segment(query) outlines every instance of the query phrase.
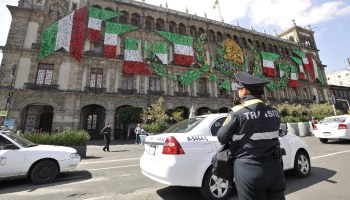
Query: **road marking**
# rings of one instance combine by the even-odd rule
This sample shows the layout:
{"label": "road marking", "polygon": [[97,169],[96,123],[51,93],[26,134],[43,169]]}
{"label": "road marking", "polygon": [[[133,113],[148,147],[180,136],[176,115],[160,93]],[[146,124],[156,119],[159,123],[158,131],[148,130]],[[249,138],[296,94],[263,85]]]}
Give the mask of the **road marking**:
{"label": "road marking", "polygon": [[137,157],[139,158],[134,158],[122,159],[110,160],[100,161],[84,162],[79,163],[79,165],[92,164],[99,163],[114,162],[130,161],[131,160],[138,160],[141,158]]}
{"label": "road marking", "polygon": [[101,168],[89,169],[85,169],[88,171],[96,171],[101,170],[116,169],[122,168],[135,167],[140,165],[138,164],[134,165],[129,165],[114,167]]}
{"label": "road marking", "polygon": [[335,155],[345,153],[350,152],[350,150],[345,150],[347,151],[344,151],[333,153],[320,156],[310,158],[312,159],[316,159],[326,157]]}

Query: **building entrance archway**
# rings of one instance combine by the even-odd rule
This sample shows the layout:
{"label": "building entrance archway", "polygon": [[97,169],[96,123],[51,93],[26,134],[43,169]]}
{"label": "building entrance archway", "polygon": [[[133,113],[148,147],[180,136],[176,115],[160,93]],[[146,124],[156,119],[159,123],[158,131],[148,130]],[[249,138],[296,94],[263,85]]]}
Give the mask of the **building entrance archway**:
{"label": "building entrance archway", "polygon": [[106,111],[102,106],[93,104],[92,105],[88,105],[82,108],[81,111],[81,127],[89,133],[91,137],[91,139],[102,139],[103,137],[104,136],[100,134],[100,130],[104,127],[105,123]]}

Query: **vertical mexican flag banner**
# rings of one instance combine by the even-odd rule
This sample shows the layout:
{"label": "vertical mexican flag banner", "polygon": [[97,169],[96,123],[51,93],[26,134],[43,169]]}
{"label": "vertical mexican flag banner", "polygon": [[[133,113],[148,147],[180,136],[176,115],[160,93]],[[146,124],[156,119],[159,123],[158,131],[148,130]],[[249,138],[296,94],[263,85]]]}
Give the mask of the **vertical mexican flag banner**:
{"label": "vertical mexican flag banner", "polygon": [[305,80],[306,80],[305,72],[302,64],[302,60],[298,58],[291,56],[289,57],[298,65],[300,73],[299,74],[300,79]]}
{"label": "vertical mexican flag banner", "polygon": [[295,66],[291,65],[289,65],[291,75],[290,73],[290,77],[289,86],[293,88],[297,88],[301,86],[300,85],[298,81],[297,70],[297,68]]}
{"label": "vertical mexican flag banner", "polygon": [[168,47],[167,43],[163,42],[159,42],[157,41],[153,43],[153,51],[161,62],[166,65],[168,64]]}
{"label": "vertical mexican flag banner", "polygon": [[79,61],[81,61],[84,43],[85,26],[87,19],[87,11],[88,11],[87,7],[83,7],[64,17],[56,23],[53,24],[49,27],[43,31],[41,45],[39,55],[39,59],[43,59],[57,50],[63,48]]}
{"label": "vertical mexican flag banner", "polygon": [[274,61],[278,59],[281,56],[279,55],[274,53],[264,52],[263,51],[261,52],[263,63],[263,72],[268,76],[272,77],[276,76],[276,70],[274,65]]}
{"label": "vertical mexican flag banner", "polygon": [[101,33],[102,21],[110,19],[118,16],[123,15],[123,13],[100,9],[92,7],[89,10],[88,28],[87,32],[86,39],[93,41],[100,41]]}
{"label": "vertical mexican flag banner", "polygon": [[316,62],[313,58],[312,59],[309,53],[308,55],[309,60],[310,58],[309,62],[310,60],[310,66],[312,67],[312,71],[311,72],[313,81],[314,83],[317,79],[321,82],[320,83],[324,84],[324,82],[323,78],[322,73]]}
{"label": "vertical mexican flag banner", "polygon": [[194,61],[194,57],[193,42],[194,38],[190,36],[180,35],[175,33],[160,31],[156,32],[165,38],[169,41],[173,43],[174,47],[174,64],[177,65],[186,66],[190,66]]}
{"label": "vertical mexican flag banner", "polygon": [[306,71],[311,71],[311,67],[309,61],[309,60],[304,52],[295,50],[292,50],[297,56],[301,58]]}
{"label": "vertical mexican flag banner", "polygon": [[123,72],[127,74],[143,74],[150,75],[152,74],[147,67],[145,62],[143,62],[139,49],[140,39],[125,38],[124,61],[124,67]]}
{"label": "vertical mexican flag banner", "polygon": [[134,26],[130,25],[115,23],[110,22],[106,22],[105,36],[104,41],[104,52],[103,50],[104,57],[109,58],[116,58],[117,53],[118,35],[119,35],[138,29],[139,27]]}

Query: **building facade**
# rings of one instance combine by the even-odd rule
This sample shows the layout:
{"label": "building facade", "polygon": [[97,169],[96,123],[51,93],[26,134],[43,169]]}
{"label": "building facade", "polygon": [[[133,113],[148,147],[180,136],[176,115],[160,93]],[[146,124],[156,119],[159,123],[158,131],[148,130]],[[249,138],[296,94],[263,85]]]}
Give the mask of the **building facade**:
{"label": "building facade", "polygon": [[343,70],[339,70],[329,73],[326,74],[328,84],[330,85],[341,86],[350,87],[350,70],[348,69],[341,69]]}
{"label": "building facade", "polygon": [[20,0],[18,7],[7,6],[13,17],[6,45],[1,47],[3,51],[3,59],[1,68],[0,93],[0,108],[7,114],[5,118],[14,120],[14,129],[26,132],[36,129],[52,132],[57,130],[76,129],[86,129],[94,139],[101,137],[98,133],[107,121],[113,124],[114,138],[126,138],[126,130],[123,124],[117,124],[118,109],[131,106],[145,108],[157,101],[159,97],[163,97],[167,109],[182,109],[186,118],[192,105],[198,115],[210,110],[226,113],[231,106],[235,91],[230,90],[236,71],[247,71],[272,82],[265,89],[265,97],[271,104],[284,102],[308,104],[328,102],[331,98],[324,71],[325,65],[320,61],[313,30],[300,27],[293,23],[291,28],[275,36],[173,10],[162,6],[154,6],[143,2],[124,0]]}

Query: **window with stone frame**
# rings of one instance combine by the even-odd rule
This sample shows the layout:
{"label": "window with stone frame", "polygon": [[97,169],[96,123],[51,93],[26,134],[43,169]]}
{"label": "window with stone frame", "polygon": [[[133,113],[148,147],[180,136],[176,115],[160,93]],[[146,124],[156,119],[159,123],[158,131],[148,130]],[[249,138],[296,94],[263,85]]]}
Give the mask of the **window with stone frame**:
{"label": "window with stone frame", "polygon": [[97,68],[93,68],[91,69],[90,80],[90,85],[88,85],[92,88],[102,88],[103,69]]}
{"label": "window with stone frame", "polygon": [[131,74],[123,74],[122,81],[122,90],[124,90],[127,94],[129,90],[131,93],[133,89],[133,75]]}
{"label": "window with stone frame", "polygon": [[93,52],[95,53],[99,53],[97,54],[102,53],[102,45],[100,41],[96,42],[93,42]]}
{"label": "window with stone frame", "polygon": [[158,92],[162,91],[161,90],[161,80],[160,76],[153,76],[149,77],[149,91]]}
{"label": "window with stone frame", "polygon": [[52,83],[53,75],[53,71],[54,65],[52,64],[47,64],[39,63],[38,68],[36,80],[36,85],[51,85]]}
{"label": "window with stone frame", "polygon": [[76,2],[72,2],[71,5],[70,10],[73,11],[77,10],[78,8],[78,3]]}
{"label": "window with stone frame", "polygon": [[205,78],[200,78],[198,81],[198,87],[197,89],[198,93],[204,94],[207,93],[207,82]]}

